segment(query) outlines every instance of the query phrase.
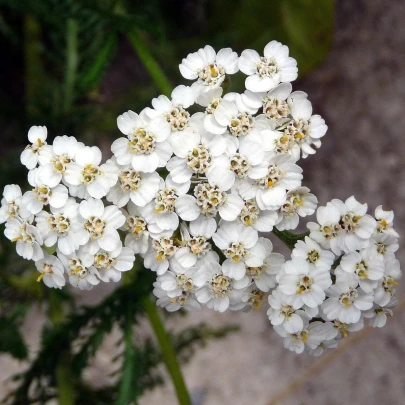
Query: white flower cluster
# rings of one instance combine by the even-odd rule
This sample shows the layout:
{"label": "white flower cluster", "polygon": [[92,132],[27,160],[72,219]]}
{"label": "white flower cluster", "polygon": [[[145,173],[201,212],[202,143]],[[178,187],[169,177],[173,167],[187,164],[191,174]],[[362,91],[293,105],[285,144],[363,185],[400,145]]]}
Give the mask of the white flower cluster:
{"label": "white flower cluster", "polygon": [[59,288],[65,285],[67,275],[70,283],[75,287],[88,290],[101,282],[120,281],[122,271],[131,270],[135,260],[135,255],[132,249],[122,245],[118,229],[125,225],[126,217],[116,205],[106,205],[101,198],[106,196],[117,182],[119,175],[119,168],[111,161],[101,165],[101,150],[96,147],[87,147],[73,137],[63,136],[56,137],[52,145],[47,144],[47,128],[33,126],[29,131],[28,136],[30,143],[21,155],[21,161],[29,169],[28,181],[32,189],[23,194],[18,184],[5,186],[0,214],[0,223],[5,223],[5,236],[16,244],[17,253],[26,259],[34,261],[39,274],[38,281],[42,280],[48,287]]}
{"label": "white flower cluster", "polygon": [[[33,190],[23,193],[18,185],[5,186],[0,213],[0,223],[6,223],[5,235],[16,244],[17,254],[36,263],[40,279],[49,287],[62,288],[67,274],[70,284],[81,289],[89,289],[101,282],[119,282],[122,272],[132,269],[136,255],[143,258],[144,266],[158,274],[153,293],[158,297],[157,304],[169,310],[199,310],[203,305],[220,312],[227,310],[247,311],[259,307],[268,298],[270,305],[268,315],[277,332],[283,336],[287,347],[298,352],[307,348],[316,355],[326,347],[333,347],[339,337],[359,328],[363,317],[370,317],[372,325],[381,326],[394,303],[393,291],[400,274],[399,265],[393,255],[397,247],[397,235],[392,226],[393,213],[377,208],[376,220],[365,214],[367,207],[350,198],[344,203],[336,199],[317,210],[318,224],[309,223],[310,235],[296,244],[291,260],[286,262],[281,254],[274,253],[271,241],[265,236],[276,226],[278,231],[297,229],[299,218],[314,214],[318,200],[302,183],[302,170],[297,164],[298,160],[316,152],[328,128],[321,116],[312,114],[312,105],[304,92],[292,91],[291,82],[297,78],[297,65],[285,45],[272,41],[264,47],[263,57],[253,50],[244,50],[240,56],[229,48],[217,52],[209,45],[187,56],[178,67],[184,78],[195,81],[190,86],[180,85],[173,90],[170,98],[162,95],[152,100],[152,105],[138,113],[128,111],[118,117],[117,125],[123,135],[111,145],[112,158],[103,163],[99,148],[86,146],[73,137],[59,136],[49,146],[46,127],[32,127],[28,134],[30,143],[21,155],[21,161],[29,169],[28,180]],[[246,77],[244,93],[224,92],[224,84],[240,70]],[[189,110],[192,106],[201,110],[192,114]]]}
{"label": "white flower cluster", "polygon": [[350,333],[364,328],[364,318],[368,318],[370,326],[379,327],[384,326],[388,316],[392,316],[392,308],[396,305],[395,288],[401,276],[400,265],[394,254],[398,248],[398,235],[393,226],[393,211],[383,211],[381,206],[377,207],[374,218],[367,214],[367,204],[360,204],[353,196],[343,202],[336,199],[317,209],[317,223],[308,223],[309,235],[296,243],[290,260],[286,262],[277,275],[277,288],[273,290],[269,298],[268,316],[277,333],[283,337],[285,347],[298,353],[306,350],[315,355],[321,354],[325,348],[335,348],[338,341]]}

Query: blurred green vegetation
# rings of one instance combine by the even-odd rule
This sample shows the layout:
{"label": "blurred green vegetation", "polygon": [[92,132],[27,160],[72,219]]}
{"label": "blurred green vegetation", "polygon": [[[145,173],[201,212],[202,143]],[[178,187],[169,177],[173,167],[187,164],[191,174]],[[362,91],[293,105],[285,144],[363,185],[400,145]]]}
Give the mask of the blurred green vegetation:
{"label": "blurred green vegetation", "polygon": [[[139,111],[150,104],[151,98],[163,93],[170,94],[169,81],[175,85],[185,83],[178,71],[178,64],[187,54],[209,43],[217,49],[229,46],[240,53],[245,47],[260,50],[273,38],[290,46],[290,54],[297,59],[300,75],[306,74],[319,65],[327,55],[333,39],[334,0],[151,0],[147,2],[124,0],[0,0],[0,44],[2,51],[2,74],[0,78],[0,123],[2,147],[0,151],[0,189],[11,182],[26,186],[26,171],[19,163],[19,155],[26,143],[26,132],[31,125],[47,125],[50,142],[56,135],[72,135],[89,144],[97,144],[107,153],[111,141],[118,136],[115,117],[129,109]],[[26,372],[18,377],[19,387],[6,401],[16,405],[29,404],[34,399],[41,404],[59,395],[59,404],[91,403],[96,404],[135,403],[144,391],[164,382],[156,366],[163,361],[160,348],[149,338],[136,344],[130,339],[119,343],[124,348],[116,358],[118,383],[106,389],[95,390],[83,382],[82,373],[112,327],[117,324],[123,331],[133,329],[144,315],[142,299],[150,293],[154,276],[151,272],[139,272],[133,280],[119,288],[97,306],[77,310],[69,289],[58,291],[49,291],[36,281],[36,271],[33,264],[21,260],[15,253],[13,246],[1,236],[0,241],[0,352],[6,352],[18,359],[27,359],[28,351],[19,327],[34,302],[49,311],[50,322],[43,331],[41,349]],[[214,330],[204,325],[194,327],[171,337],[181,361],[188,361],[196,345],[204,344],[208,338],[225,336],[233,327]],[[243,78],[236,78],[232,84],[236,90],[242,90]],[[79,350],[73,351],[72,343],[80,340]],[[27,393],[35,381],[35,393]],[[72,381],[63,385],[69,375]]]}

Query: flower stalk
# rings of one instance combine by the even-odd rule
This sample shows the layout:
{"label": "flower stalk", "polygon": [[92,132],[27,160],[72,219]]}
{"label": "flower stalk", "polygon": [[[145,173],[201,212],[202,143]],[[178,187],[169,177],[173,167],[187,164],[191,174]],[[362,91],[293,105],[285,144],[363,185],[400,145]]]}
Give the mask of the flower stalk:
{"label": "flower stalk", "polygon": [[179,405],[191,405],[191,401],[180,367],[174,348],[171,341],[170,337],[164,327],[164,325],[158,311],[156,304],[148,297],[143,300],[145,312],[150,322],[162,351],[163,358],[166,365],[167,370],[170,375],[174,385],[178,399]]}
{"label": "flower stalk", "polygon": [[[67,350],[54,355],[58,355],[58,365],[55,371],[58,391],[58,400],[60,405],[75,405],[75,400],[74,385],[70,367],[70,354]],[[50,290],[49,308],[51,321],[56,326],[64,321],[65,315],[63,306],[55,290]]]}

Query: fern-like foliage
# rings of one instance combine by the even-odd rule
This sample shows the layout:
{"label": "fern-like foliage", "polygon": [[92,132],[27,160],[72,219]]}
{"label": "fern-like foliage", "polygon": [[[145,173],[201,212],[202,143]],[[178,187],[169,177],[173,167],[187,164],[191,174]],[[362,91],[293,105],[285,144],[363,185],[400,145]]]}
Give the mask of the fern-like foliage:
{"label": "fern-like foliage", "polygon": [[[150,294],[155,273],[142,268],[131,283],[121,286],[97,306],[82,308],[79,312],[70,314],[64,323],[44,329],[40,351],[28,369],[14,378],[19,384],[16,390],[3,400],[2,404],[19,405],[34,403],[44,404],[48,400],[57,396],[57,382],[55,373],[62,358],[69,361],[70,377],[73,381],[77,404],[86,403],[86,398],[94,398],[93,404],[120,403],[120,396],[135,404],[145,391],[162,384],[164,380],[157,366],[164,361],[160,349],[152,338],[147,338],[142,342],[133,343],[133,330],[142,318],[144,310],[142,300]],[[101,390],[93,390],[83,382],[81,376],[84,369],[100,347],[106,334],[110,332],[115,324],[122,329],[124,350],[114,359],[122,364],[116,372],[119,382],[114,386]],[[187,329],[177,334],[171,334],[171,339],[180,359],[185,362],[189,360],[197,347],[205,345],[209,339],[224,337],[231,332],[238,329],[232,325],[217,329],[210,328],[206,325],[202,324]]]}
{"label": "fern-like foliage", "polygon": [[156,20],[157,13],[152,9],[141,5],[132,13],[132,2],[109,0],[94,1],[66,0],[26,0],[22,1],[0,0],[0,10],[8,10],[21,15],[23,19],[26,101],[29,122],[46,122],[50,132],[73,131],[94,113],[90,92],[98,86],[117,48],[119,34],[128,33],[138,28],[158,35],[160,25]]}

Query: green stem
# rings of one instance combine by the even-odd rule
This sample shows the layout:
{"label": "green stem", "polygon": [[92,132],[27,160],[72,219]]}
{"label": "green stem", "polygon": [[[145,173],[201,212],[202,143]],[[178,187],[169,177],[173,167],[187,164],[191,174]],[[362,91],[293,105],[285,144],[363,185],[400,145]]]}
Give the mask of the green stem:
{"label": "green stem", "polygon": [[75,396],[74,387],[72,382],[73,380],[70,367],[70,352],[63,352],[59,354],[59,361],[58,366],[56,370],[56,379],[57,381],[59,405],[74,405],[75,401]]}
{"label": "green stem", "polygon": [[146,69],[149,73],[156,85],[162,93],[168,96],[170,95],[172,90],[172,86],[169,80],[151,53],[149,48],[138,29],[134,29],[128,36],[130,42],[137,53],[142,62]]}
{"label": "green stem", "polygon": [[331,267],[332,269],[336,269],[339,265],[343,256],[344,255],[342,255],[338,257],[334,262]]}
{"label": "green stem", "polygon": [[56,290],[50,289],[49,292],[49,306],[50,318],[53,324],[54,326],[63,322],[65,318],[65,315],[63,305],[58,295]]}
{"label": "green stem", "polygon": [[288,231],[281,231],[274,227],[272,232],[283,242],[292,250],[298,240],[304,240],[306,236],[309,236],[310,232],[306,232],[301,234],[294,234]]}
{"label": "green stem", "polygon": [[145,298],[143,301],[145,312],[148,317],[155,334],[158,340],[166,366],[174,385],[177,395],[179,405],[191,405],[191,400],[185,384],[181,370],[170,337],[166,331],[163,323],[160,317],[155,303],[149,298]]}
{"label": "green stem", "polygon": [[78,24],[76,20],[72,19],[68,19],[66,23],[66,66],[65,77],[64,98],[63,103],[64,111],[67,112],[71,108],[74,98],[74,91],[77,71],[78,63]]}
{"label": "green stem", "polygon": [[131,386],[133,382],[134,352],[132,338],[133,313],[128,305],[125,322],[124,337],[125,344],[123,369],[122,378],[119,389],[119,396],[117,401],[117,405],[125,405],[129,404],[131,400],[130,396],[131,390]]}
{"label": "green stem", "polygon": [[[74,405],[75,401],[74,382],[74,378],[71,373],[71,369],[70,352],[66,351],[62,351],[64,352],[51,354],[58,356],[58,365],[55,371],[58,390],[58,395],[59,405]],[[55,327],[65,320],[65,316],[63,304],[57,294],[56,290],[51,289],[49,299],[49,308],[51,320]]]}

